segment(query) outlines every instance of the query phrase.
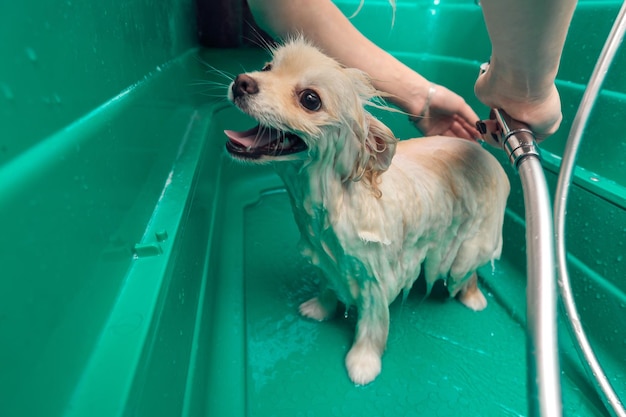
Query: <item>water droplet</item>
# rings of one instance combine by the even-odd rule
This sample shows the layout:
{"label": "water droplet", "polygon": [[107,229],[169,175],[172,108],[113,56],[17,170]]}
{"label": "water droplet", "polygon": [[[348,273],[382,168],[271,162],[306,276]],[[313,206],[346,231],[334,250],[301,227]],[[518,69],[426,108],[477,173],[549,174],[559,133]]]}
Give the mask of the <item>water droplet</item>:
{"label": "water droplet", "polygon": [[404,305],[408,297],[410,292],[410,288],[404,288],[402,291],[402,305]]}
{"label": "water droplet", "polygon": [[27,47],[25,50],[25,52],[29,60],[34,63],[37,62],[38,58],[38,57],[34,49]]}
{"label": "water droplet", "polygon": [[593,182],[598,182],[601,180],[598,177],[592,176],[589,179]]}
{"label": "water droplet", "polygon": [[2,93],[7,100],[12,100],[14,99],[14,95],[12,91],[8,85],[4,83],[1,83],[0,85],[0,89],[2,92]]}

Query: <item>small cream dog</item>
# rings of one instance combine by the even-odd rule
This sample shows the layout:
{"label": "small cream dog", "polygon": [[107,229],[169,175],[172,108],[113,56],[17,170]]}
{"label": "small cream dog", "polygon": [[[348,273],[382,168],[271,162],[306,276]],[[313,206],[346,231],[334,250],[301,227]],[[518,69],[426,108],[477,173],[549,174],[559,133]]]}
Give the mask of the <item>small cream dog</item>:
{"label": "small cream dog", "polygon": [[478,144],[467,140],[445,137],[432,137],[398,141],[388,128],[364,109],[378,94],[365,74],[357,69],[345,68],[303,39],[298,37],[273,50],[273,60],[258,71],[238,75],[229,87],[228,97],[238,108],[258,121],[260,125],[245,132],[225,131],[229,139],[225,146],[232,157],[249,162],[274,164],[290,195],[294,216],[302,236],[301,249],[304,256],[323,271],[325,278],[319,296],[300,304],[300,314],[316,320],[328,319],[335,311],[338,300],[357,307],[358,317],[355,339],[345,361],[350,378],[357,384],[368,384],[381,372],[381,358],[387,341],[389,322],[388,305],[403,291],[408,291],[416,280],[423,266],[428,290],[439,279],[444,279],[451,295],[473,310],[482,310],[487,303],[477,284],[476,268],[500,257],[502,243],[501,232],[509,184],[500,164]]}

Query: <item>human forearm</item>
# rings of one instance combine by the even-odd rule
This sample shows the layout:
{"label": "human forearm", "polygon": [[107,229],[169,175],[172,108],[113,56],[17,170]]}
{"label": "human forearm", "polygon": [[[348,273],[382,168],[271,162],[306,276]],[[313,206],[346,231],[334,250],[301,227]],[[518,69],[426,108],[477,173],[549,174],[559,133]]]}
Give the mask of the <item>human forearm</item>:
{"label": "human forearm", "polygon": [[[415,114],[420,114],[429,90],[429,82],[373,43],[359,32],[330,0],[250,0],[249,4],[258,22],[274,36],[284,37],[298,33],[302,33],[325,52],[347,66],[358,68],[369,74],[376,88],[390,94],[391,101]],[[412,97],[409,102],[402,97]]]}
{"label": "human forearm", "polygon": [[576,0],[482,0],[482,6],[488,31],[492,42],[492,55],[491,66],[492,76],[497,77],[514,89],[516,95],[539,96],[551,87],[556,77],[563,47],[569,26],[576,4]]}
{"label": "human forearm", "polygon": [[257,22],[272,35],[284,38],[299,33],[304,35],[326,53],[348,67],[357,68],[367,73],[378,90],[383,91],[388,99],[410,115],[420,116],[415,123],[426,134],[445,134],[458,137],[473,138],[479,136],[473,124],[479,118],[460,96],[442,86],[434,86],[426,79],[377,46],[358,31],[335,5],[329,0],[248,0]]}

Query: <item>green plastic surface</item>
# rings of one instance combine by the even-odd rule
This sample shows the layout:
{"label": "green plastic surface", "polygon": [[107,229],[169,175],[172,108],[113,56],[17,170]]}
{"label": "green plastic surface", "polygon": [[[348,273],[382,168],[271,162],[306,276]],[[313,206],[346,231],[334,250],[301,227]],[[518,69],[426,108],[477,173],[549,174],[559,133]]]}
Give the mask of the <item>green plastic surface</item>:
{"label": "green plastic surface", "polygon": [[[520,184],[501,152],[494,151],[506,167],[513,187],[505,223],[503,260],[479,272],[490,306],[477,314],[446,298],[441,289],[428,298],[418,285],[404,303],[399,299],[391,307],[391,331],[381,376],[370,386],[356,388],[347,377],[342,360],[353,338],[354,311],[340,311],[332,322],[316,323],[298,317],[297,305],[314,291],[315,271],[296,253],[297,232],[281,182],[269,167],[240,166],[225,157],[223,129],[245,129],[253,124],[224,100],[228,75],[260,67],[268,58],[263,50],[200,50],[193,41],[193,2],[170,0],[156,4],[147,0],[114,4],[55,1],[44,4],[13,3],[0,6],[0,40],[0,57],[0,305],[0,416],[206,416],[217,417],[322,416],[526,416],[524,208]],[[626,108],[626,50],[620,50],[586,132],[568,213],[568,243],[574,288],[585,328],[619,395],[626,398],[626,168],[622,160],[626,145],[622,123]],[[394,27],[388,2],[368,1],[353,21],[369,37],[427,77],[462,94],[485,117],[487,110],[476,101],[472,91],[479,64],[489,57],[489,45],[480,11],[473,0],[398,1]],[[544,144],[543,158],[550,187],[554,188],[562,148],[587,79],[618,9],[620,2],[580,0],[563,56],[558,85],[564,101],[564,123],[560,132]],[[563,322],[560,339],[564,409],[567,416],[607,416],[582,368]],[[402,139],[419,134],[401,115],[377,113]],[[339,6],[350,16],[358,1],[339,1]]]}

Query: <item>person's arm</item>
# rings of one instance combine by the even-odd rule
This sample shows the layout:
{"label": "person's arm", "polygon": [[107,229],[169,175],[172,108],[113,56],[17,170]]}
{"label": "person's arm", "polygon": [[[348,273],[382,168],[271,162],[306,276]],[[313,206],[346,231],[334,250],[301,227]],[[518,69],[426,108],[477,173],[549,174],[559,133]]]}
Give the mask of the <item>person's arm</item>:
{"label": "person's arm", "polygon": [[[408,113],[417,116],[422,115],[431,87],[431,83],[370,41],[356,29],[336,6],[329,0],[249,0],[250,7],[258,23],[271,34],[283,38],[297,33],[301,33],[328,54],[346,66],[358,68],[368,73],[377,89],[389,94],[389,100]],[[468,138],[474,138],[479,136],[473,125],[478,117],[461,97],[442,86],[435,86],[435,91],[431,95],[427,117],[418,123],[418,127],[426,134],[445,134]]]}
{"label": "person's arm", "polygon": [[487,106],[501,108],[514,119],[526,123],[537,135],[540,140],[557,131],[561,121],[561,110],[560,99],[555,84],[563,47],[576,4],[576,0],[482,0],[481,4],[487,28],[492,44],[492,54],[488,70],[478,78],[475,87],[476,96]]}

